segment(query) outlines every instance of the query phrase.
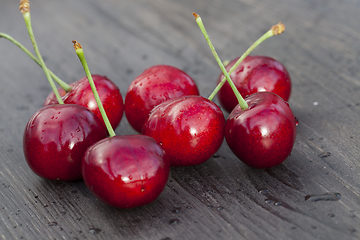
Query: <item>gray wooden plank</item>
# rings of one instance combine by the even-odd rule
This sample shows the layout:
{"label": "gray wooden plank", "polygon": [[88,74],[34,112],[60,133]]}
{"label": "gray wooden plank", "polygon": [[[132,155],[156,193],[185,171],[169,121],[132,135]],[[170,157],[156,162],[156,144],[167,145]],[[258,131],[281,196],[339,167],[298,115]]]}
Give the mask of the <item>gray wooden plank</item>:
{"label": "gray wooden plank", "polygon": [[[129,83],[146,68],[156,64],[165,63],[184,69],[198,82],[201,94],[206,96],[210,94],[220,71],[191,13],[199,13],[222,60],[231,59],[238,56],[272,25],[281,20],[286,26],[285,34],[267,40],[255,50],[254,54],[271,56],[283,62],[292,76],[293,88],[290,104],[299,120],[298,134],[292,155],[280,166],[267,170],[258,170],[247,167],[232,154],[225,142],[216,156],[199,166],[172,169],[170,181],[161,196],[154,203],[135,209],[113,209],[95,199],[81,181],[69,183],[43,180],[33,174],[26,164],[22,152],[22,134],[27,120],[42,104],[50,89],[42,70],[17,48],[4,39],[0,39],[1,102],[0,107],[0,239],[262,239],[359,239],[360,210],[359,183],[359,128],[360,102],[358,93],[360,88],[359,53],[360,26],[359,3],[351,0],[259,1],[244,0],[180,1],[166,0],[144,1],[86,0],[72,1],[49,1],[31,0],[31,13],[35,36],[48,67],[68,83],[85,76],[70,41],[76,39],[82,44],[92,73],[105,74],[119,86],[124,97]],[[31,46],[16,0],[0,2],[0,31],[10,34],[31,50]],[[328,193],[341,193],[341,198],[336,201],[306,201],[306,196]],[[116,134],[135,134],[124,118],[117,130]]]}

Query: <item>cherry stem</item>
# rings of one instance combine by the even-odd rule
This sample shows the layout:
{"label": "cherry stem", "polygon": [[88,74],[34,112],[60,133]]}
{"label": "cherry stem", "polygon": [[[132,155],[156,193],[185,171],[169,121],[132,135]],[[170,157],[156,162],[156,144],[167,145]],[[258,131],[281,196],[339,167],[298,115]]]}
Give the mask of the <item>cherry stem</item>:
{"label": "cherry stem", "polygon": [[104,108],[101,101],[91,74],[86,60],[84,54],[83,49],[79,42],[75,40],[73,40],[74,48],[79,59],[82,64],[83,67],[91,88],[100,111],[104,121],[110,137],[112,137],[116,135],[111,125]]}
{"label": "cherry stem", "polygon": [[[222,68],[225,77],[223,78],[211,94],[208,99],[212,100],[217,93],[225,83],[228,79],[227,75],[230,75],[250,53],[252,51],[261,43],[267,39],[275,35],[279,35],[285,31],[285,25],[280,22],[279,23],[271,27],[272,28],[268,31],[251,45],[245,52],[236,62],[230,69],[228,73],[226,74],[225,75],[226,71],[225,68]],[[201,29],[200,25],[203,26],[201,19],[200,16],[195,13],[194,14],[195,18],[199,26]],[[210,47],[210,48],[214,48],[210,46],[211,44],[212,46],[210,39],[209,39],[208,43]],[[248,107],[243,107],[240,103],[241,109],[245,109]],[[236,96],[237,88],[236,91],[232,88]],[[205,28],[203,27],[204,29],[203,33],[205,32],[206,34]],[[230,86],[232,86],[230,83],[229,81]]]}
{"label": "cherry stem", "polygon": [[[41,67],[41,62],[26,48],[19,42],[9,35],[4,33],[1,33],[0,31],[0,37],[4,38],[15,44],[17,46],[22,50],[31,58]],[[48,69],[49,72],[51,77],[59,84],[61,88],[68,92],[71,90],[71,86],[65,82],[63,81],[58,77],[51,71]]]}
{"label": "cherry stem", "polygon": [[64,104],[64,103],[61,97],[53,80],[50,75],[50,74],[42,57],[39,50],[34,36],[31,23],[30,12],[30,7],[29,0],[20,0],[20,5],[19,9],[23,15],[28,32],[31,41],[34,48],[36,54],[46,76],[54,92],[56,97],[59,104]]}
{"label": "cherry stem", "polygon": [[[224,74],[225,77],[233,91],[236,96],[237,99],[242,110],[243,109],[247,109],[248,105],[237,89],[230,77],[229,74],[226,70],[223,63],[220,59],[210,39],[199,15],[195,13],[193,13],[194,16],[196,21],[206,40],[218,64]],[[210,98],[210,97],[207,99],[212,100],[213,98],[214,97]],[[214,95],[221,89],[219,88]]]}
{"label": "cherry stem", "polygon": [[[272,36],[281,34],[285,29],[285,25],[280,22],[276,25],[272,26],[272,28],[268,31],[251,45],[244,53],[236,62],[230,69],[228,73],[231,74],[241,63],[250,53],[252,51],[261,43]],[[209,98],[211,101],[216,94],[226,82],[226,77],[224,77],[217,86]]]}

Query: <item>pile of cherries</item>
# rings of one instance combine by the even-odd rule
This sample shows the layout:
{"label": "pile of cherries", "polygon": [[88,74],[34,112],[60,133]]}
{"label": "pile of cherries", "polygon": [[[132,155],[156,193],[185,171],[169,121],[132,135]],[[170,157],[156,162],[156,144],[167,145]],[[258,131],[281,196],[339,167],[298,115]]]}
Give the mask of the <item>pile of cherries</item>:
{"label": "pile of cherries", "polygon": [[[199,95],[199,90],[194,80],[183,71],[173,66],[159,65],[148,68],[131,83],[127,91],[124,102],[118,87],[107,77],[99,75],[91,75],[82,61],[87,76],[69,85],[66,91],[59,87],[58,92],[64,104],[60,104],[54,92],[50,93],[44,102],[44,106],[31,117],[26,126],[23,139],[24,155],[29,166],[39,176],[46,179],[69,181],[83,179],[90,191],[99,199],[112,206],[120,208],[129,208],[145,205],[156,199],[167,185],[171,167],[193,166],[204,162],[217,152],[225,139],[229,147],[240,160],[253,168],[270,168],[282,163],[290,154],[294,144],[296,135],[296,124],[294,115],[288,103],[291,90],[291,80],[286,68],[279,62],[271,58],[263,56],[247,56],[230,74],[233,83],[242,96],[246,107],[240,105],[238,99],[227,81],[221,88],[218,95],[222,108],[230,114],[226,120],[220,107],[212,101]],[[124,113],[129,123],[139,134],[116,137],[113,130],[119,125]],[[218,83],[224,78],[238,59],[234,59],[226,67],[226,71],[220,74]],[[75,48],[81,61],[78,51],[80,45],[74,44]],[[100,99],[100,104],[95,97]]]}

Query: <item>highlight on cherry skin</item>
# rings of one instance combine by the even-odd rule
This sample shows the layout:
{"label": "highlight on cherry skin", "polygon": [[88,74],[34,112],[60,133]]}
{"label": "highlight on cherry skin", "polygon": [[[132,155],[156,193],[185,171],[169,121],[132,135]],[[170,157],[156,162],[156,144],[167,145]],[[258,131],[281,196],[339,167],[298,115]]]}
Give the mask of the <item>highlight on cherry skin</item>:
{"label": "highlight on cherry skin", "polygon": [[87,148],[107,136],[106,128],[99,118],[91,111],[83,106],[72,104],[57,104],[44,107],[38,110],[29,120],[25,128],[23,139],[23,145],[24,155],[27,163],[34,173],[43,178],[53,180],[57,180],[70,181],[82,179],[81,170],[81,164],[83,156]]}
{"label": "highlight on cherry skin", "polygon": [[129,135],[125,136],[113,136],[100,141],[89,148],[85,153],[82,164],[82,173],[84,181],[91,192],[100,200],[111,206],[118,208],[130,208],[137,207],[148,204],[157,199],[165,187],[169,178],[170,170],[169,161],[165,158],[164,151],[160,145],[153,139],[147,136],[141,135]]}
{"label": "highlight on cherry skin", "polygon": [[170,99],[156,106],[151,112],[147,121],[144,125],[143,134],[154,138],[163,148],[169,160],[172,167],[189,166],[200,164],[209,159],[212,155],[216,153],[223,143],[224,137],[225,118],[220,108],[213,102],[201,96],[184,96],[176,98]]}
{"label": "highlight on cherry skin", "polygon": [[256,168],[269,168],[274,167],[282,163],[291,153],[296,137],[296,124],[295,117],[288,103],[276,94],[267,92],[259,92],[244,98],[250,107],[242,111],[238,104],[230,114],[226,122],[225,131],[225,138],[228,145],[232,151],[241,161],[250,166]]}
{"label": "highlight on cherry skin", "polygon": [[[123,116],[124,110],[124,105],[122,96],[118,87],[108,78],[106,76],[94,74],[92,77],[107,115],[111,124],[114,129],[119,125]],[[79,80],[70,84],[71,90],[66,93],[61,87],[58,90],[65,104],[77,104],[86,107],[95,113],[102,122],[103,120],[101,114],[94,97],[92,90],[88,81],[87,77],[84,77]],[[58,102],[55,95],[53,91],[52,91],[45,100],[43,106],[57,104]]]}
{"label": "highlight on cherry skin", "polygon": [[133,80],[128,89],[125,98],[125,114],[127,119],[130,124],[137,132],[142,133],[142,128],[148,117],[151,110],[157,105],[166,100],[187,95],[199,95],[199,90],[194,80],[185,72],[175,67],[167,65],[156,65],[146,69],[137,77]]}
{"label": "highlight on cherry skin", "polygon": [[[248,55],[230,75],[231,79],[241,95],[245,97],[257,92],[272,92],[282,97],[285,101],[289,100],[291,92],[291,79],[287,70],[283,64],[272,58],[265,56],[252,56]],[[222,87],[218,93],[218,97],[220,104],[227,112],[231,112],[238,103],[237,99],[228,82],[226,82]],[[239,58],[235,58],[227,64],[226,69],[228,72]],[[220,82],[225,76],[221,73],[217,81]]]}

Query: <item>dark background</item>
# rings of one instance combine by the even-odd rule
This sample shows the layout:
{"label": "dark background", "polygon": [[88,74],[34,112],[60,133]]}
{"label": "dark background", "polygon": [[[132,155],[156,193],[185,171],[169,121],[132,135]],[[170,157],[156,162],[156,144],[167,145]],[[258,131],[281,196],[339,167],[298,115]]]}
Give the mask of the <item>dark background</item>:
{"label": "dark background", "polygon": [[[147,206],[125,210],[111,208],[97,200],[87,189],[83,182],[60,182],[44,180],[35,175],[26,164],[22,149],[22,134],[28,119],[40,108],[51,89],[42,70],[28,56],[6,39],[0,40],[0,239],[252,239],[360,239],[360,211],[359,143],[360,85],[360,2],[356,0],[157,0],[150,1],[140,0],[61,0],[30,0],[32,23],[37,42],[48,67],[63,80],[69,83],[77,80],[85,75],[70,41],[76,39],[82,44],[91,72],[106,75],[119,86],[124,98],[130,82],[145,69],[155,64],[169,64],[186,71],[197,83],[203,96],[207,97],[214,88],[220,71],[191,13],[199,13],[222,60],[237,58],[259,37],[280,20],[286,25],[286,30],[282,35],[270,38],[259,46],[251,55],[266,55],[281,61],[287,68],[292,78],[293,91],[289,102],[299,122],[297,139],[291,156],[281,165],[265,171],[249,168],[235,157],[224,142],[217,156],[198,166],[172,169],[171,177],[164,191],[157,200]],[[14,0],[0,0],[0,31],[9,34],[32,50],[23,18],[18,9],[19,2]],[[306,196],[338,192],[342,197],[336,201],[323,201],[330,198],[311,198],[306,201]],[[135,134],[124,117],[116,131],[118,135]]]}

